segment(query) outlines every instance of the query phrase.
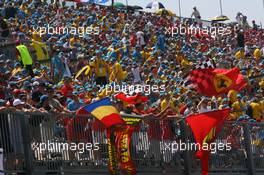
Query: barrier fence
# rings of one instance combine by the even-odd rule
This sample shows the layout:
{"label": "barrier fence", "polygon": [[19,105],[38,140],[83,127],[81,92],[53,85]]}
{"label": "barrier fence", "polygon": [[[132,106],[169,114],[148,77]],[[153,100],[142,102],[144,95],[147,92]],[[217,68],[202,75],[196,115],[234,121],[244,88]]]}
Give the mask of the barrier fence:
{"label": "barrier fence", "polygon": [[[6,111],[0,113],[0,150],[3,149],[3,169],[6,174],[12,173],[31,174],[72,174],[76,173],[97,174],[108,174],[107,167],[108,157],[106,133],[101,124],[89,116],[85,117],[81,117],[66,115],[55,115],[39,113],[22,113]],[[195,150],[189,149],[184,149],[184,144],[180,147],[182,143],[195,143],[191,130],[184,121],[178,123],[175,119],[165,120],[143,119],[141,122],[135,125],[135,131],[132,137],[131,151],[133,160],[137,168],[137,172],[156,174],[168,173],[179,174],[191,174],[200,173],[200,162],[195,156]],[[264,123],[238,123],[226,122],[222,131],[214,143],[219,144],[231,144],[230,150],[226,149],[220,150],[216,149],[215,153],[211,154],[210,163],[210,172],[221,174],[264,174],[264,143],[263,139],[264,129]]]}

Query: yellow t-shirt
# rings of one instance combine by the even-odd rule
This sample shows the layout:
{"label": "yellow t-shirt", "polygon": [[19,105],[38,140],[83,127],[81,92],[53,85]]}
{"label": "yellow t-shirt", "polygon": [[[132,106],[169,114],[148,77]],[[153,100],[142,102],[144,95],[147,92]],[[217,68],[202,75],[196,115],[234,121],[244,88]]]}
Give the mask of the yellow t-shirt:
{"label": "yellow t-shirt", "polygon": [[237,101],[237,91],[233,90],[231,90],[229,91],[227,96],[231,103],[233,103]]}
{"label": "yellow t-shirt", "polygon": [[79,42],[77,41],[79,40],[75,38],[71,38],[69,42],[70,46],[73,47],[75,43]]}
{"label": "yellow t-shirt", "polygon": [[116,80],[118,82],[120,82],[124,80],[127,76],[127,72],[125,71],[123,71],[122,67],[119,63],[115,63],[115,65],[113,67],[112,71],[110,75],[110,82],[112,82]]}
{"label": "yellow t-shirt", "polygon": [[264,80],[263,80],[259,82],[259,87],[260,85],[261,89],[264,89]]}
{"label": "yellow t-shirt", "polygon": [[98,58],[93,62],[92,61],[91,66],[94,67],[96,77],[103,77],[107,76],[107,71],[108,67],[104,60],[98,59]]}
{"label": "yellow t-shirt", "polygon": [[166,99],[163,100],[160,105],[161,109],[162,112],[165,108],[166,109],[167,106],[171,106],[169,107],[174,111],[172,112],[179,113],[179,109],[177,105],[176,107],[174,104],[174,101],[178,99],[172,98],[174,99],[169,100],[169,101]]}
{"label": "yellow t-shirt", "polygon": [[37,58],[38,61],[47,60],[49,59],[48,49],[46,44],[42,42],[37,41],[33,39],[32,40],[31,46],[35,49]]}
{"label": "yellow t-shirt", "polygon": [[161,104],[160,108],[161,106],[161,110],[164,110],[169,104],[169,100],[168,102],[165,98],[164,100],[162,100]]}
{"label": "yellow t-shirt", "polygon": [[188,60],[187,59],[183,59],[181,62],[181,66],[184,68],[188,67],[190,64]]}
{"label": "yellow t-shirt", "polygon": [[260,120],[261,118],[261,107],[260,103],[252,102],[250,105],[253,111],[253,118],[257,120]]}
{"label": "yellow t-shirt", "polygon": [[[245,106],[246,105],[242,102],[237,101],[233,103],[232,106],[233,110],[237,111],[242,110]],[[245,113],[242,111],[240,112],[235,112],[231,113],[230,117],[232,120],[236,120],[237,119]]]}
{"label": "yellow t-shirt", "polygon": [[245,58],[245,53],[242,51],[238,51],[237,53],[236,51],[235,58],[240,59]]}
{"label": "yellow t-shirt", "polygon": [[253,54],[256,59],[260,59],[261,55],[260,49],[256,48],[258,49],[255,49],[254,54]]}
{"label": "yellow t-shirt", "polygon": [[141,51],[141,53],[143,60],[147,60],[150,56],[150,53],[149,52]]}

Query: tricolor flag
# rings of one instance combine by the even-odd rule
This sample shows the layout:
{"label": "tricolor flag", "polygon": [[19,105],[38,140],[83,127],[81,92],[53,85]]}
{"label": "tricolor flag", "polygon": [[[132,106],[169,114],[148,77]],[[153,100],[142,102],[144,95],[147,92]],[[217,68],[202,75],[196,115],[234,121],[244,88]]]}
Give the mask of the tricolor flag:
{"label": "tricolor flag", "polygon": [[242,74],[240,74],[240,70],[238,68],[234,68],[229,70],[227,69],[198,69],[191,71],[187,78],[188,86],[192,88],[203,95],[208,96],[217,96],[224,93],[228,93],[231,90],[241,91],[247,84],[246,80],[244,79]]}
{"label": "tricolor flag", "polygon": [[121,125],[125,124],[125,122],[121,117],[118,111],[111,103],[110,99],[108,98],[104,98],[102,99],[97,101],[86,106],[82,108],[77,111],[77,115],[82,114],[89,113],[93,115],[93,116],[104,124],[106,128],[108,128],[115,125]]}
{"label": "tricolor flag", "polygon": [[201,149],[196,153],[196,155],[201,161],[202,171],[202,175],[208,175],[208,163],[210,154],[210,150],[206,150],[202,149],[205,144],[208,146],[209,145],[213,142],[214,142],[218,134],[221,130],[224,123],[230,112],[230,109],[226,109],[222,110],[219,110],[203,113],[191,115],[186,118],[186,120],[190,127],[192,131],[196,141],[200,146]]}

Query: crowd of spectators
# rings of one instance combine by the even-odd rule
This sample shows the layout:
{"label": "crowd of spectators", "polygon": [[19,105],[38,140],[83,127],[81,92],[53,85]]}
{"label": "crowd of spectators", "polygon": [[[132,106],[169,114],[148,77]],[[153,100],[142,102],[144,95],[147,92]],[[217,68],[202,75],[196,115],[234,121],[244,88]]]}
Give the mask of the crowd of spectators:
{"label": "crowd of spectators", "polygon": [[[230,107],[234,109],[228,120],[242,120],[248,118],[254,121],[262,121],[264,117],[264,80],[263,76],[264,58],[264,31],[253,21],[252,27],[241,22],[236,24],[221,23],[213,23],[209,26],[205,26],[201,19],[200,13],[195,7],[193,13],[194,19],[181,19],[167,13],[158,14],[131,10],[127,10],[92,4],[78,4],[74,6],[68,6],[54,2],[29,1],[1,1],[0,6],[1,15],[0,20],[0,29],[1,39],[11,40],[16,43],[16,58],[8,58],[3,53],[0,58],[0,110],[16,110],[32,112],[65,113],[75,113],[79,108],[99,99],[109,96],[115,101],[114,92],[107,93],[106,87],[112,87],[116,85],[131,86],[144,85],[164,87],[164,91],[151,92],[147,95],[143,90],[139,93],[148,97],[149,101],[143,102],[139,101],[135,104],[129,105],[120,102],[116,103],[120,110],[127,113],[140,115],[157,114],[166,109],[167,115],[184,116],[191,114]],[[227,94],[216,97],[205,97],[184,86],[184,79],[190,71],[205,60],[211,60],[216,68],[224,68],[229,69],[237,66],[248,82],[248,86],[240,92],[232,90]],[[223,33],[215,35],[209,32],[174,34],[168,33],[168,29],[180,27],[209,29],[213,26],[230,30]],[[86,66],[88,67],[80,74],[76,74]],[[238,14],[236,20],[240,20],[242,14]],[[68,28],[64,31],[58,27]],[[89,32],[83,32],[88,28]]]}

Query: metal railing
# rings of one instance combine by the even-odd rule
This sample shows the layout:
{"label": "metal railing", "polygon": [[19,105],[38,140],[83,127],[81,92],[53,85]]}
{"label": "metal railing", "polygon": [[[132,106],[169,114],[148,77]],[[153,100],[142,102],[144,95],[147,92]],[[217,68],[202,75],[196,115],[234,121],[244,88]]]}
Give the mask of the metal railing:
{"label": "metal railing", "polygon": [[[0,146],[3,150],[4,173],[23,173],[28,175],[32,174],[61,173],[68,174],[80,173],[90,174],[108,174],[107,167],[108,157],[106,133],[102,125],[90,116],[84,117],[65,115],[56,115],[35,113],[0,112]],[[195,143],[194,138],[190,129],[183,121],[177,123],[174,119],[166,120],[144,119],[135,126],[135,131],[132,137],[131,153],[138,172],[156,174],[168,173],[185,174],[195,174],[200,172],[200,162],[194,155],[195,151],[175,149],[175,144],[186,143]],[[264,130],[264,123],[238,123],[226,122],[222,131],[219,135],[215,142],[218,143],[231,143],[231,150],[216,151],[210,158],[210,172],[221,174],[264,174],[264,142],[263,138]]]}

